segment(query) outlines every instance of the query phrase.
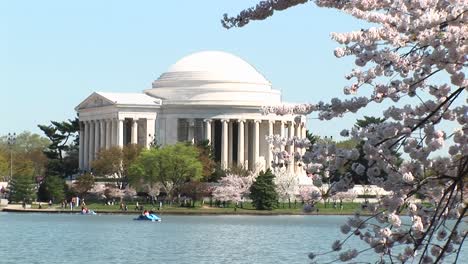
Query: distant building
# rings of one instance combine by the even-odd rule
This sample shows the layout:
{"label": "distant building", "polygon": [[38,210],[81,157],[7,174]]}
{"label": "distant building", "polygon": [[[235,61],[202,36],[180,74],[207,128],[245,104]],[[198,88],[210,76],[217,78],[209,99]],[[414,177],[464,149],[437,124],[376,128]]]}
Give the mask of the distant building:
{"label": "distant building", "polygon": [[[256,165],[266,169],[271,164],[272,156],[269,146],[265,139],[265,135],[278,134],[303,138],[306,134],[305,117],[289,115],[282,116],[272,115],[261,115],[261,106],[281,104],[281,94],[279,90],[273,90],[270,82],[248,63],[238,57],[228,53],[215,51],[205,51],[186,56],[177,62],[152,83],[152,87],[141,93],[118,93],[94,92],[74,109],[79,113],[80,127],[79,167],[83,170],[89,170],[97,152],[101,149],[133,143],[148,146],[154,141],[162,145],[185,141],[197,142],[208,139],[214,147],[215,158],[226,168],[234,164],[240,164],[252,169]],[[297,165],[290,168],[297,172],[302,171]]]}

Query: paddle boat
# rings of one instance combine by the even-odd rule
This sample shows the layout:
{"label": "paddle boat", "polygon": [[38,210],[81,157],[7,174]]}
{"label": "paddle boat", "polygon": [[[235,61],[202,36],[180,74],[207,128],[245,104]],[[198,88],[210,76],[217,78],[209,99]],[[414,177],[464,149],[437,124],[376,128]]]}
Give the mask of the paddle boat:
{"label": "paddle boat", "polygon": [[140,215],[136,218],[133,220],[149,221],[156,222],[160,222],[162,219],[158,216],[155,214],[151,214],[148,212],[146,212]]}
{"label": "paddle boat", "polygon": [[97,215],[97,213],[92,210],[90,210],[86,208],[87,209],[82,209],[81,212],[82,215]]}

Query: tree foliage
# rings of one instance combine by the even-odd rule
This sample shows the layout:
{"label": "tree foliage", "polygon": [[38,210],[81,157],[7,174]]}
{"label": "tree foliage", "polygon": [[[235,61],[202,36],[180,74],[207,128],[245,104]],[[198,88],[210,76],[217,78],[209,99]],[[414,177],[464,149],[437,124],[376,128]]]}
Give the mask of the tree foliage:
{"label": "tree foliage", "polygon": [[278,194],[276,190],[276,186],[274,182],[275,175],[270,171],[272,170],[268,169],[264,172],[262,170],[250,188],[250,198],[252,199],[252,203],[257,210],[271,210],[276,208],[278,200]]}
{"label": "tree foliage", "polygon": [[47,202],[47,201],[51,200],[52,202],[56,203],[65,199],[65,194],[67,187],[66,183],[65,182],[62,177],[56,176],[52,176],[48,175],[40,185],[38,191],[38,200]]}
{"label": "tree foliage", "polygon": [[95,183],[95,179],[93,175],[89,173],[85,173],[77,178],[77,180],[73,183],[72,190],[76,193],[82,197],[84,196],[94,187]]}
{"label": "tree foliage", "polygon": [[169,145],[156,149],[151,149],[143,151],[129,169],[129,181],[131,185],[137,188],[144,184],[148,184],[153,185],[159,183],[167,194],[170,200],[180,193],[182,185],[191,180],[200,180],[202,177],[202,171],[203,167],[198,158],[199,153],[196,147],[182,143],[178,143],[174,145]]}
{"label": "tree foliage", "polygon": [[200,161],[203,167],[202,176],[203,174],[203,181],[209,181],[215,170],[216,163],[214,159],[211,143],[207,140],[204,140],[196,144],[197,149],[199,153],[198,158]]}
{"label": "tree foliage", "polygon": [[9,145],[8,141],[6,136],[0,137],[0,174],[5,180],[9,178],[11,162],[13,167],[12,174],[15,175],[22,175],[39,177],[44,175],[46,166],[48,162],[47,157],[43,154],[43,150],[48,146],[49,140],[37,134],[25,131],[16,136],[15,144]]}
{"label": "tree foliage", "polygon": [[311,146],[315,144],[320,138],[320,136],[316,135],[315,135],[308,130],[306,130],[306,137],[309,141]]}
{"label": "tree foliage", "polygon": [[20,175],[16,175],[11,181],[9,187],[9,197],[10,201],[19,202],[24,202],[29,203],[35,200],[36,196],[36,187],[35,183],[34,178],[30,176]]}
{"label": "tree foliage", "polygon": [[288,201],[290,207],[291,198],[292,198],[298,193],[299,187],[299,180],[296,174],[291,172],[285,168],[275,168],[274,173],[275,177],[274,182],[276,186],[276,190],[280,199],[284,201]]}
{"label": "tree foliage", "polygon": [[255,175],[251,173],[247,174],[229,172],[218,181],[218,185],[216,185],[213,189],[212,195],[214,199],[221,201],[225,201],[242,202],[245,198],[249,196],[251,186],[255,179]]}
{"label": "tree foliage", "polygon": [[47,175],[60,175],[63,177],[69,176],[78,172],[78,159],[79,137],[78,133],[79,129],[79,121],[76,117],[74,120],[62,121],[63,122],[51,121],[51,125],[38,125],[38,126],[50,141],[48,148],[44,150],[44,154],[48,157],[49,161],[47,169]]}
{"label": "tree foliage", "polygon": [[128,178],[129,168],[136,159],[141,152],[143,148],[142,146],[134,144],[130,144],[122,147],[115,146],[108,149],[102,149],[97,155],[97,159],[92,163],[92,167],[95,174],[96,175],[112,178],[116,178],[118,184],[121,189],[125,188],[128,183]]}
{"label": "tree foliage", "polygon": [[195,206],[195,201],[200,200],[204,198],[209,196],[211,192],[211,188],[210,184],[206,182],[194,181],[189,181],[185,183],[184,183],[181,188],[181,193],[192,200],[192,206]]}

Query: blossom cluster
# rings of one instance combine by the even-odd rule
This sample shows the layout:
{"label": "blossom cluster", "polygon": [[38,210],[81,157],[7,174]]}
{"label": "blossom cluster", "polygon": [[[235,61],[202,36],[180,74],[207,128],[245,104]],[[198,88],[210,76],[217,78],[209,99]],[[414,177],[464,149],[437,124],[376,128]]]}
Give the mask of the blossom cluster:
{"label": "blossom cluster", "polygon": [[244,200],[244,198],[248,196],[250,188],[255,179],[256,175],[255,173],[251,173],[247,176],[243,176],[229,173],[218,181],[218,185],[213,188],[212,194],[213,198],[220,201],[229,201],[240,202]]}
{"label": "blossom cluster", "polygon": [[[334,98],[329,102],[319,102],[314,104],[266,106],[261,109],[264,114],[291,115],[316,113],[321,120],[328,120],[359,111],[371,104],[385,103],[390,106],[383,110],[384,122],[377,123],[342,131],[341,135],[359,142],[359,148],[353,150],[340,148],[331,143],[317,143],[299,157],[294,153],[283,153],[289,148],[279,148],[282,158],[294,156],[304,162],[306,171],[317,185],[323,185],[324,178],[333,179],[324,197],[347,191],[354,185],[353,176],[365,177],[370,183],[382,188],[390,194],[381,198],[379,203],[366,204],[366,209],[378,223],[369,225],[359,216],[355,216],[340,229],[345,233],[363,241],[378,255],[379,259],[390,258],[404,262],[416,259],[421,263],[438,263],[450,256],[457,258],[468,231],[460,224],[467,212],[468,138],[468,108],[466,98],[468,87],[467,73],[468,59],[468,0],[357,0],[351,1],[315,0],[317,6],[337,9],[359,19],[369,22],[374,26],[356,31],[331,34],[331,38],[341,45],[333,51],[337,58],[353,55],[356,68],[344,77],[351,83],[342,89],[347,99]],[[225,26],[243,26],[251,20],[260,20],[271,16],[276,6],[291,7],[307,1],[278,0],[274,1],[263,1],[256,7],[240,13],[236,18],[224,17]],[[346,261],[359,257],[359,251],[352,249],[342,251],[346,239],[333,244],[331,252],[338,252],[337,260]],[[409,214],[411,225],[404,225],[400,216]],[[295,140],[281,139],[281,145]],[[306,197],[318,192],[310,189]],[[310,257],[315,258],[321,254],[312,253]]]}

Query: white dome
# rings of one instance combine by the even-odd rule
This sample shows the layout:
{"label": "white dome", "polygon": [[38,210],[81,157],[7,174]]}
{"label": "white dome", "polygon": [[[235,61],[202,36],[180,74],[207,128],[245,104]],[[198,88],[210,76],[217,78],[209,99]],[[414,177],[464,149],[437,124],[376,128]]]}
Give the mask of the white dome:
{"label": "white dome", "polygon": [[254,67],[242,59],[234,55],[225,52],[217,51],[204,51],[191,54],[181,59],[174,64],[153,83],[153,88],[162,87],[178,87],[199,86],[205,84],[218,84],[215,86],[219,88],[219,84],[237,84],[258,85],[260,89],[269,89],[271,86],[270,82],[263,77]]}
{"label": "white dome", "polygon": [[151,89],[145,90],[145,94],[162,99],[164,104],[191,105],[189,104],[204,105],[231,105],[260,106],[267,102],[275,103],[280,101],[280,92],[271,88],[271,83],[267,80],[251,65],[237,56],[225,52],[215,51],[204,51],[189,55],[179,60],[157,79],[153,83]]}

